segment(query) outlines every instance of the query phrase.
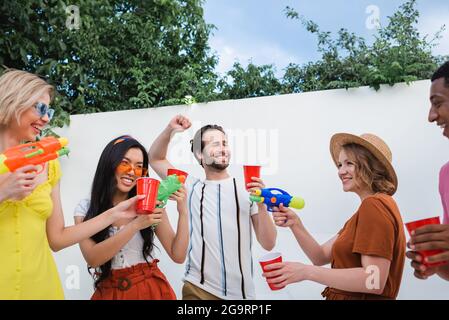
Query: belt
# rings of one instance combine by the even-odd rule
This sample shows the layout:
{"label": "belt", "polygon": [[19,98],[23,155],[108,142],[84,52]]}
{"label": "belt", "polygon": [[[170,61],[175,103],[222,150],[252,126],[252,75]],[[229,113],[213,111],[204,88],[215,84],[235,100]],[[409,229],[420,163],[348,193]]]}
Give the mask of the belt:
{"label": "belt", "polygon": [[112,275],[108,278],[104,280],[99,284],[99,288],[116,288],[122,291],[129,290],[132,286],[150,278],[158,278],[164,282],[168,282],[157,266],[157,262],[160,260],[155,259],[149,266],[145,263],[135,266],[128,268],[116,270],[112,270]]}

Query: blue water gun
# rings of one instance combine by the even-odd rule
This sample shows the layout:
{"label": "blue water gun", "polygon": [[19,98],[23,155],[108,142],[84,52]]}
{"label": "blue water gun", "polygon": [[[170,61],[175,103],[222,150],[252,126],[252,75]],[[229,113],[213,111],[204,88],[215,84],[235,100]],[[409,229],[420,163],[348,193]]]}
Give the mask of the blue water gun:
{"label": "blue water gun", "polygon": [[298,209],[304,208],[305,204],[305,200],[299,197],[292,196],[284,190],[276,188],[266,188],[262,189],[258,189],[254,191],[250,197],[250,200],[257,203],[263,203],[267,206],[267,210],[271,212],[273,211],[273,207],[279,207],[281,203],[286,207],[290,207]]}

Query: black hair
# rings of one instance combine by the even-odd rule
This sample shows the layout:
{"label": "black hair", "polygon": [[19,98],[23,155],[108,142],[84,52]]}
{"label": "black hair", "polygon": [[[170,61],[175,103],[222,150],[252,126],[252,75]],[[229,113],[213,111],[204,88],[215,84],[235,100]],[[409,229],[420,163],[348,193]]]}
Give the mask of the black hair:
{"label": "black hair", "polygon": [[[107,144],[102,153],[99,160],[93,182],[91,192],[90,205],[84,220],[84,222],[97,216],[113,207],[113,197],[117,189],[117,183],[115,175],[116,169],[123,159],[128,150],[134,148],[141,149],[143,156],[143,168],[148,168],[149,159],[145,147],[132,137],[128,136],[120,136]],[[109,276],[111,271],[111,259],[98,268],[93,268],[88,266],[89,272],[93,276],[95,288],[98,288],[99,284]],[[151,257],[151,253],[154,247],[154,233],[153,228],[149,227],[140,231],[144,241],[142,252],[144,259],[148,262],[147,257]],[[100,243],[109,237],[109,226],[91,237],[96,243]],[[128,194],[128,199],[136,195],[136,186]],[[92,268],[94,272],[91,272]]]}
{"label": "black hair", "polygon": [[191,151],[194,155],[197,160],[199,161],[201,166],[203,166],[202,162],[199,158],[198,160],[197,154],[202,152],[205,146],[205,142],[202,138],[205,133],[209,130],[217,130],[223,133],[223,134],[227,134],[226,133],[222,127],[218,125],[214,125],[208,124],[210,125],[206,125],[201,128],[195,133],[194,138],[190,141],[191,145]]}
{"label": "black hair", "polygon": [[448,87],[449,87],[449,61],[448,61],[441,66],[438,69],[432,76],[431,80],[432,82],[438,79],[443,78],[445,79],[445,86]]}

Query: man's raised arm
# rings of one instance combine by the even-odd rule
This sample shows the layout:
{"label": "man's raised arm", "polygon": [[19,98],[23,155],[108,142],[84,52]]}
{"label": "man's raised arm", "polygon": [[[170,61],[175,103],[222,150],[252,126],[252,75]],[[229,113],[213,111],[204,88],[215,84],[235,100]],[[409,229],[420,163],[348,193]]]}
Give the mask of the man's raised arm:
{"label": "man's raised arm", "polygon": [[148,152],[149,158],[149,164],[154,171],[163,179],[166,178],[167,169],[174,167],[167,159],[168,146],[170,142],[172,135],[178,132],[182,132],[190,128],[191,124],[190,120],[188,118],[181,115],[177,115],[171,120],[167,126],[156,139],[153,143]]}

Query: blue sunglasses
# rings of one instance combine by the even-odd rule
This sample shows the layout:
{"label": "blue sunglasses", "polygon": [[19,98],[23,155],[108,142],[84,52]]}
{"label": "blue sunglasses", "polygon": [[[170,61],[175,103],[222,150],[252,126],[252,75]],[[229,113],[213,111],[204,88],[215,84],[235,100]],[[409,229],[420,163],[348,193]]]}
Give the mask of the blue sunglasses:
{"label": "blue sunglasses", "polygon": [[41,118],[47,115],[50,121],[53,118],[55,110],[50,108],[47,104],[40,102],[38,102],[35,106],[36,109],[38,113]]}

